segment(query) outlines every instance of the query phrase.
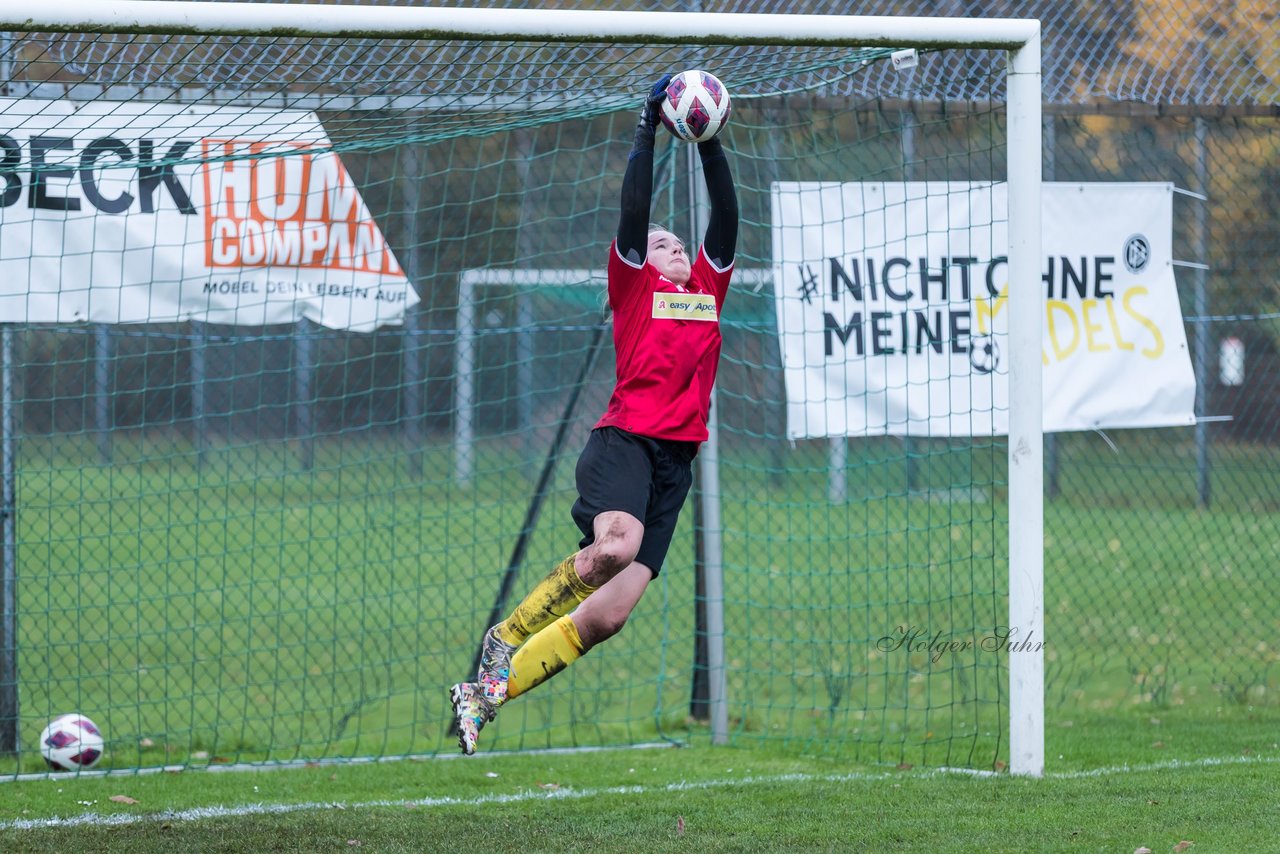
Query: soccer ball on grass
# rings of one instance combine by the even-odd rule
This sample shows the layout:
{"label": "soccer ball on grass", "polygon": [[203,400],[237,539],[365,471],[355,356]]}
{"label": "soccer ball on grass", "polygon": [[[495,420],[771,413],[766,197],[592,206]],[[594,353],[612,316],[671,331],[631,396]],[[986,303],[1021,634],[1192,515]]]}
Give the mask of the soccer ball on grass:
{"label": "soccer ball on grass", "polygon": [[699,70],[688,70],[675,75],[666,87],[666,97],[661,103],[660,118],[664,125],[678,138],[687,142],[705,142],[716,136],[726,124],[730,113],[730,97],[723,83],[712,74]]}
{"label": "soccer ball on grass", "polygon": [[62,715],[50,722],[41,733],[39,740],[41,753],[46,762],[52,769],[60,771],[71,771],[89,768],[98,762],[104,752],[104,740],[100,730],[90,719],[77,713]]}

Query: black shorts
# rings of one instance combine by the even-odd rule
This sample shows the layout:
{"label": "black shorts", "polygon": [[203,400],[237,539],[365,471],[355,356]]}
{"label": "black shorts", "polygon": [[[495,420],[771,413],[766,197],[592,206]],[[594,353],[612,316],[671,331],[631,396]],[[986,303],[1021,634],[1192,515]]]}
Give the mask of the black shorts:
{"label": "black shorts", "polygon": [[635,560],[649,568],[655,577],[659,574],[673,535],[678,517],[692,483],[691,462],[697,451],[697,443],[652,439],[612,427],[593,429],[577,463],[576,480],[579,496],[572,509],[573,519],[583,534],[578,547],[584,548],[594,541],[594,518],[605,511],[625,511],[644,523],[644,536]]}

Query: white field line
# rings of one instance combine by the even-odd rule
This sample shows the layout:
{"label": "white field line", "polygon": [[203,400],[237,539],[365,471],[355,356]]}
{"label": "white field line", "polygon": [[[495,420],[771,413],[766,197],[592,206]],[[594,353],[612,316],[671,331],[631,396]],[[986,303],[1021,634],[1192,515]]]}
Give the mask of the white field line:
{"label": "white field line", "polygon": [[[286,814],[307,811],[334,810],[362,810],[384,808],[479,807],[491,804],[504,804],[551,800],[576,800],[612,795],[645,795],[735,787],[803,782],[841,783],[888,781],[906,777],[926,778],[948,776],[994,776],[992,772],[945,767],[915,771],[852,772],[843,774],[820,774],[794,773],[699,781],[684,781],[656,786],[620,786],[591,789],[564,788],[458,798],[446,796],[411,799],[386,799],[356,802],[316,802],[200,807],[183,810],[140,814],[118,813],[105,815],[91,812],[76,816],[0,821],[0,831],[82,826],[118,826],[151,822],[183,822],[217,818]],[[1046,774],[1045,779],[1069,780],[1114,775],[1252,764],[1280,764],[1280,756],[1234,756],[1170,761],[1141,765],[1123,765],[1094,769]]]}
{"label": "white field line", "polygon": [[478,761],[483,758],[492,759],[509,755],[555,755],[681,747],[672,741],[621,746],[586,746],[563,748],[548,748],[513,751],[490,751],[485,754],[469,757],[456,752],[445,753],[352,757],[333,757],[314,759],[277,760],[201,765],[185,765],[181,764],[127,769],[99,770],[84,770],[73,773],[49,771],[0,777],[0,783],[121,777],[147,776],[162,773],[212,773],[285,770],[307,767],[343,767],[411,761],[418,762],[453,760]]}

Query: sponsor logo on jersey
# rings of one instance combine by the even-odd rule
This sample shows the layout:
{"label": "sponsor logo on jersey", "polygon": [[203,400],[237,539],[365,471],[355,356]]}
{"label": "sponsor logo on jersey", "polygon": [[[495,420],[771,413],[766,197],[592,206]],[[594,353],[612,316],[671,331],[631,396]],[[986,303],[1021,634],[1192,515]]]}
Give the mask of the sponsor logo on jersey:
{"label": "sponsor logo on jersey", "polygon": [[658,292],[653,295],[653,304],[652,317],[658,319],[670,319],[704,321],[716,321],[718,318],[714,296],[709,294],[699,294]]}

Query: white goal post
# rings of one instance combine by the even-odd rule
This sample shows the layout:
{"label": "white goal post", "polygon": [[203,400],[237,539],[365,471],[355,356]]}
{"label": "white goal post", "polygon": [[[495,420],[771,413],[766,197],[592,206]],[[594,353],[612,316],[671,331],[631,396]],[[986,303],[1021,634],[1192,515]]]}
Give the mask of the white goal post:
{"label": "white goal post", "polygon": [[1010,655],[1010,768],[1016,774],[1041,776],[1044,768],[1043,571],[1043,531],[1041,393],[1041,38],[1039,21],[890,17],[394,7],[140,0],[53,0],[35,5],[26,0],[0,0],[0,29],[40,32],[146,33],[483,40],[518,39],[563,42],[590,40],[628,44],[665,43],[910,48],[975,48],[1007,51],[1007,119],[1010,353],[1008,462],[1009,500],[1009,620],[1022,636],[1042,640],[1035,650]]}

